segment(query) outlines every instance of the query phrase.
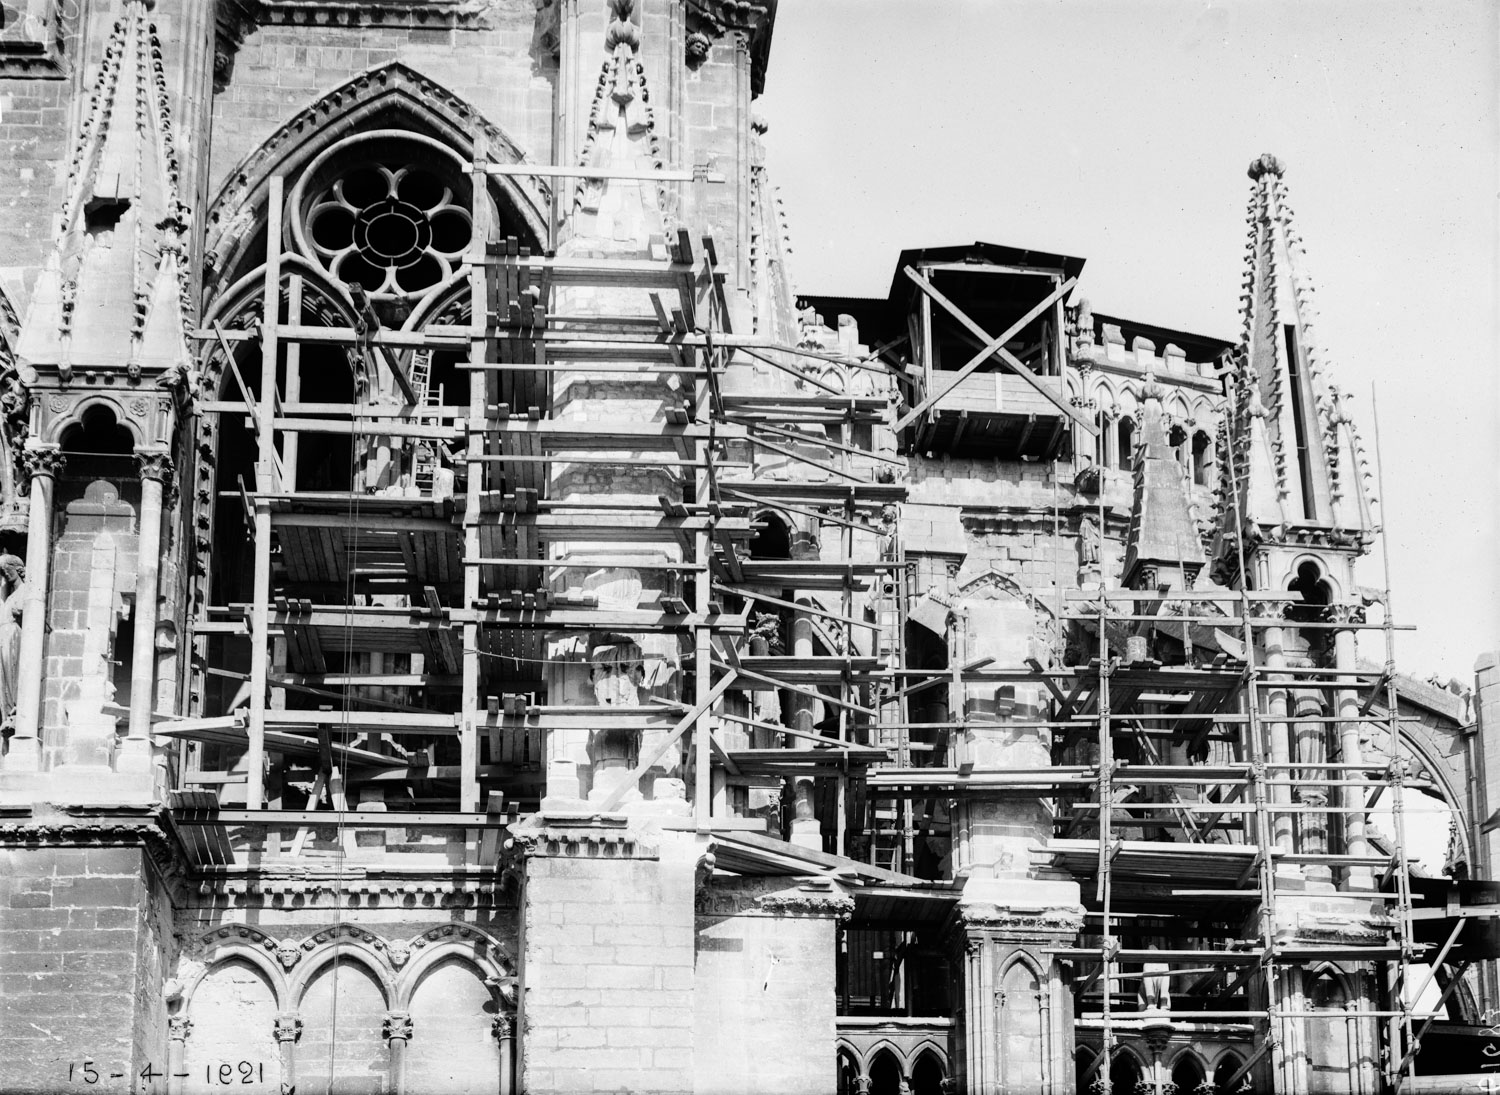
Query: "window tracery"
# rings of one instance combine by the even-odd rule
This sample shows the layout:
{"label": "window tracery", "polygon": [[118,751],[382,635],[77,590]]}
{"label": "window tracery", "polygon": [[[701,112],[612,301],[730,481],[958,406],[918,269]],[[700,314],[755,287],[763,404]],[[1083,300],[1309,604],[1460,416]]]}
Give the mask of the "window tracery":
{"label": "window tracery", "polygon": [[375,300],[418,296],[453,275],[472,239],[471,216],[459,201],[452,181],[413,163],[355,163],[339,174],[318,194],[305,216],[313,253],[337,280],[361,285]]}
{"label": "window tracery", "polygon": [[[413,131],[377,130],[352,135],[330,145],[310,163],[296,182],[289,201],[288,235],[291,248],[345,287],[358,286],[389,322],[401,323],[417,304],[452,282],[463,269],[473,238],[472,185],[459,155],[447,145]],[[506,233],[505,217],[493,206],[490,213],[500,218],[500,234]]]}

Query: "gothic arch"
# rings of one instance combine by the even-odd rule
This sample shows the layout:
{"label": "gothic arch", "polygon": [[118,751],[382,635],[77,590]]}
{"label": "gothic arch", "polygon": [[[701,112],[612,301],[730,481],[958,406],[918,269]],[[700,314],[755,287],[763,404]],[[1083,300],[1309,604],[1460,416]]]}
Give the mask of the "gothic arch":
{"label": "gothic arch", "polygon": [[[1228,1080],[1244,1066],[1245,1055],[1237,1049],[1230,1047],[1221,1051],[1213,1063],[1212,1070],[1208,1075],[1215,1085],[1221,1089],[1221,1095],[1230,1095],[1225,1086]],[[1237,1090],[1247,1090],[1250,1083],[1250,1076],[1246,1075]]]}
{"label": "gothic arch", "polygon": [[1107,379],[1100,377],[1090,387],[1089,396],[1096,401],[1099,409],[1110,416],[1118,414],[1118,401],[1114,387]]}
{"label": "gothic arch", "polygon": [[84,396],[54,415],[45,415],[39,440],[45,444],[57,444],[69,429],[84,426],[84,419],[93,410],[102,409],[110,413],[117,426],[130,432],[133,446],[139,447],[149,444],[143,430],[150,411],[148,396],[144,394],[131,399],[131,403],[142,411],[139,415],[132,414],[117,395],[95,392]]}
{"label": "gothic arch", "polygon": [[[399,127],[434,138],[465,159],[472,159],[476,129],[485,132],[491,163],[519,163],[527,158],[522,148],[467,101],[400,62],[392,62],[357,75],[296,114],[233,169],[209,207],[205,245],[206,297],[216,296],[217,282],[236,267],[263,236],[270,177],[297,174],[333,143],[355,130]],[[491,177],[490,192],[497,202],[524,221],[536,239],[547,240],[551,191],[538,179]]]}
{"label": "gothic arch", "polygon": [[1340,998],[1346,1003],[1356,999],[1357,995],[1345,971],[1334,962],[1324,961],[1307,968],[1305,972],[1305,986],[1310,987],[1325,976],[1331,977],[1337,986]]}
{"label": "gothic arch", "polygon": [[515,965],[504,945],[489,934],[466,925],[461,932],[446,934],[443,928],[435,929],[416,937],[404,947],[406,953],[416,952],[415,957],[406,961],[395,981],[391,1007],[407,1010],[416,989],[427,972],[448,959],[459,958],[472,965],[498,998],[497,1003],[503,1010],[513,1010],[513,1001],[506,999],[507,991],[514,983],[516,975]]}
{"label": "gothic arch", "polygon": [[906,1054],[891,1040],[883,1038],[869,1045],[859,1062],[865,1074],[869,1073],[871,1067],[880,1055],[882,1051],[888,1053],[904,1074],[907,1067]]}
{"label": "gothic arch", "polygon": [[207,978],[216,971],[233,962],[240,961],[252,966],[265,977],[273,992],[278,1010],[285,1010],[292,998],[285,973],[272,958],[262,941],[235,938],[214,947],[210,956],[200,967],[194,969],[182,986],[182,1013],[191,1016],[194,996]]}
{"label": "gothic arch", "polygon": [[297,972],[289,979],[288,992],[295,1007],[300,1010],[303,997],[309,985],[325,968],[338,964],[350,963],[361,965],[378,983],[388,1007],[395,998],[395,987],[388,962],[383,958],[382,951],[370,943],[354,935],[338,935],[306,952],[305,958]]}
{"label": "gothic arch", "polygon": [[1319,580],[1327,585],[1331,603],[1345,600],[1346,594],[1336,576],[1335,571],[1322,556],[1309,552],[1301,552],[1292,558],[1273,583],[1274,588],[1282,590],[1290,590],[1292,582],[1299,580],[1301,567],[1310,564],[1318,571]]}
{"label": "gothic arch", "polygon": [[1032,957],[1024,951],[1017,951],[1003,960],[997,970],[996,975],[997,981],[1003,981],[1004,977],[1017,965],[1025,966],[1036,980],[1039,986],[1046,984],[1048,979],[1040,964]]}

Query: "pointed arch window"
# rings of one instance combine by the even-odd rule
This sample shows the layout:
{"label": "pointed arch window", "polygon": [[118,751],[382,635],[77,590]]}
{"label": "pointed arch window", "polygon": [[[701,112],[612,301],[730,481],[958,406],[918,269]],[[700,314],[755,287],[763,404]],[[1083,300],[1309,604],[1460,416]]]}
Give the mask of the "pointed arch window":
{"label": "pointed arch window", "polygon": [[1197,486],[1210,486],[1213,469],[1213,443],[1206,431],[1199,430],[1193,433],[1191,462],[1193,481]]}
{"label": "pointed arch window", "polygon": [[1122,470],[1128,471],[1133,469],[1135,443],[1135,424],[1132,418],[1126,416],[1119,419],[1117,425],[1117,467]]}

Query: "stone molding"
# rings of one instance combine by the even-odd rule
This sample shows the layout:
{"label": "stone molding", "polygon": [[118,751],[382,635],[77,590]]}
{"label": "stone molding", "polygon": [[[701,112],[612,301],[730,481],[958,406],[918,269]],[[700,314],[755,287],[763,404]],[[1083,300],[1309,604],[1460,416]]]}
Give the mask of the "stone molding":
{"label": "stone molding", "polygon": [[820,892],[804,890],[797,890],[768,895],[760,899],[757,903],[761,911],[780,917],[834,918],[844,922],[852,917],[855,907],[854,898],[840,892]]}
{"label": "stone molding", "polygon": [[601,815],[573,818],[562,818],[541,814],[537,823],[524,823],[512,829],[505,846],[508,853],[526,858],[560,858],[638,860],[658,859],[658,847],[638,829],[628,826],[624,818]]}
{"label": "stone molding", "polygon": [[154,812],[145,816],[129,818],[91,818],[84,820],[71,820],[65,817],[0,819],[0,847],[140,847],[146,852],[155,866],[168,881],[182,878],[186,862],[177,844],[163,831]]}
{"label": "stone molding", "polygon": [[227,907],[404,909],[423,908],[513,908],[514,900],[507,896],[505,883],[497,879],[434,882],[407,879],[333,878],[290,877],[286,878],[224,878],[199,880],[195,893],[201,898],[227,898]]}
{"label": "stone molding", "polygon": [[1081,931],[1085,919],[1082,906],[1008,907],[986,902],[959,904],[955,912],[956,920],[966,932],[980,932],[985,936],[1008,942],[1034,941],[1039,937],[1071,938]]}
{"label": "stone molding", "polygon": [[1290,945],[1318,945],[1337,944],[1343,946],[1376,946],[1390,943],[1395,929],[1391,921],[1376,917],[1330,914],[1306,914],[1298,913],[1293,925],[1278,928],[1273,937],[1276,943]]}
{"label": "stone molding", "polygon": [[697,895],[696,911],[699,916],[739,916],[831,918],[846,921],[853,916],[855,902],[840,886],[830,881],[813,881],[790,887],[785,876],[763,878],[745,878],[712,882]]}
{"label": "stone molding", "polygon": [[317,27],[375,27],[409,29],[489,29],[492,24],[488,16],[492,5],[491,0],[256,0],[251,10],[251,17],[266,25],[301,25]]}
{"label": "stone molding", "polygon": [[69,71],[63,56],[63,4],[58,0],[21,0],[20,4],[12,4],[8,25],[0,33],[0,78],[57,79],[67,76]]}

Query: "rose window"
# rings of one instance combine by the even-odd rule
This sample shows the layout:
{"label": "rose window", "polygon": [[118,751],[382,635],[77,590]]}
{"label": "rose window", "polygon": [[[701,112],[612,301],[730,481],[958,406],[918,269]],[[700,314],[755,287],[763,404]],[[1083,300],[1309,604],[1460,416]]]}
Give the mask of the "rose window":
{"label": "rose window", "polygon": [[369,163],[342,172],[316,196],[306,213],[308,241],[322,263],[338,280],[361,285],[372,297],[386,299],[416,297],[448,279],[461,264],[472,237],[472,223],[466,200],[434,172],[418,166]]}

